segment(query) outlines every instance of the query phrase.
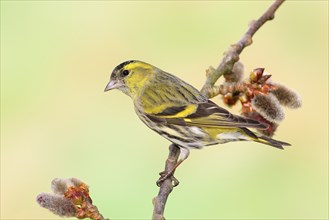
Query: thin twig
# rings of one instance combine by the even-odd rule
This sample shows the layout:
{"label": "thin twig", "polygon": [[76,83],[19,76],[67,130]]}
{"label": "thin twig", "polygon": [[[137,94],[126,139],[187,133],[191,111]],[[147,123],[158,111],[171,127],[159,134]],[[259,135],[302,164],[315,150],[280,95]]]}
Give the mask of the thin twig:
{"label": "thin twig", "polygon": [[[152,219],[155,220],[163,220],[165,219],[163,215],[167,199],[169,195],[173,189],[174,185],[171,179],[169,178],[168,178],[161,184],[160,189],[158,194],[153,200],[154,207]],[[175,166],[177,162],[178,158],[180,154],[180,148],[173,144],[169,146],[169,153],[165,166],[165,171],[169,171],[173,169]]]}
{"label": "thin twig", "polygon": [[247,31],[237,43],[230,46],[224,54],[224,56],[221,62],[217,68],[213,73],[208,75],[205,83],[201,91],[204,95],[208,96],[208,93],[214,85],[219,78],[224,75],[231,73],[234,64],[239,60],[239,56],[244,48],[252,44],[252,38],[253,36],[263,24],[270,20],[274,19],[274,13],[280,6],[285,0],[276,0],[260,18],[256,20],[251,22]]}
{"label": "thin twig", "polygon": [[[228,50],[225,53],[223,58],[221,62],[215,71],[211,74],[207,75],[207,79],[201,91],[205,95],[209,98],[208,93],[213,87],[220,76],[231,73],[233,67],[235,63],[239,60],[239,56],[244,48],[252,44],[252,37],[262,25],[268,21],[273,19],[275,11],[277,10],[284,1],[285,0],[276,0],[259,19],[256,20],[251,23],[247,31],[239,41],[235,44],[230,46]],[[164,181],[160,187],[158,195],[153,200],[154,207],[152,219],[155,220],[164,220],[164,211],[168,196],[172,191],[174,187],[171,178]],[[167,172],[171,171],[176,164],[180,153],[179,147],[172,144],[169,148],[170,153],[166,162],[166,166],[165,171]]]}

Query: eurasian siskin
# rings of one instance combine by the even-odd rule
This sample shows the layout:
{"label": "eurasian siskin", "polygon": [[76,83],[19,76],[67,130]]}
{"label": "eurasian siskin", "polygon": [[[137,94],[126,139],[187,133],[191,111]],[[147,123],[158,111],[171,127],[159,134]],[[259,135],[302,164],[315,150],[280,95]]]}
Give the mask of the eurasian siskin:
{"label": "eurasian siskin", "polygon": [[282,149],[287,143],[275,140],[251,131],[246,127],[260,129],[264,129],[267,127],[257,121],[247,118],[235,115],[220,107],[200,93],[197,89],[175,76],[164,71],[156,67],[141,61],[131,60],[122,63],[115,68],[111,74],[110,81],[104,90],[118,89],[131,97],[134,103],[136,113],[143,122],[150,128],[179,147],[181,151],[179,164],[188,157],[190,148],[201,148],[205,146],[234,141],[253,141],[265,144]]}

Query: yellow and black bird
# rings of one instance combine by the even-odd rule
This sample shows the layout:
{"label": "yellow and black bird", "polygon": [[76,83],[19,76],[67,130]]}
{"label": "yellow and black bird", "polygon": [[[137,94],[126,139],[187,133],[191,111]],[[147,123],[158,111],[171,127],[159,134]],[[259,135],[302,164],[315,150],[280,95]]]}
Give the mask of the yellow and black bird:
{"label": "yellow and black bird", "polygon": [[177,77],[162,70],[156,67],[141,61],[131,60],[122,63],[115,68],[111,74],[110,81],[104,90],[118,89],[131,97],[134,103],[136,113],[143,122],[150,128],[179,147],[181,151],[180,160],[177,166],[188,157],[191,148],[201,148],[205,146],[230,142],[235,141],[253,141],[265,144],[282,149],[287,143],[275,140],[265,136],[260,135],[251,131],[247,128],[265,129],[266,127],[257,121],[232,114],[226,110],[220,107],[200,93],[197,89]]}

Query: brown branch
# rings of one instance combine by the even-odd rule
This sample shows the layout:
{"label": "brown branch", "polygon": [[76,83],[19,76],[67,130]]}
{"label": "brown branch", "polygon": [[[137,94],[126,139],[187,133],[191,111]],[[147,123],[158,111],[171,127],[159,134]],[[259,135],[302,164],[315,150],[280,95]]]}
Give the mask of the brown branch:
{"label": "brown branch", "polygon": [[[159,192],[157,196],[153,199],[153,203],[154,207],[152,219],[155,220],[163,220],[165,219],[163,215],[164,213],[165,206],[169,195],[172,191],[174,186],[172,179],[168,178],[161,184]],[[180,154],[180,148],[173,144],[172,143],[169,147],[169,153],[165,166],[165,171],[169,171],[173,169],[175,166],[177,162],[178,158]]]}
{"label": "brown branch", "polygon": [[239,56],[244,48],[252,44],[252,37],[263,24],[270,20],[274,19],[274,13],[280,6],[285,0],[276,0],[260,18],[252,22],[251,23],[247,31],[237,43],[230,46],[224,54],[224,56],[221,62],[217,68],[212,74],[208,74],[206,81],[201,91],[204,95],[208,96],[208,93],[214,85],[220,76],[228,74],[232,71],[234,64],[239,60]]}
{"label": "brown branch", "polygon": [[[245,47],[251,45],[253,36],[262,25],[268,21],[273,19],[275,12],[284,1],[285,0],[276,0],[260,18],[250,24],[249,28],[240,40],[235,44],[230,46],[228,50],[226,51],[222,60],[217,69],[210,74],[207,74],[207,78],[205,83],[201,91],[205,96],[209,97],[209,93],[220,76],[228,74],[232,71],[234,64],[239,60],[239,56]],[[158,195],[153,199],[154,208],[153,213],[152,220],[164,220],[164,211],[167,200],[169,195],[172,191],[174,186],[171,179],[167,179],[161,184]],[[172,144],[169,148],[170,153],[166,161],[165,172],[168,172],[172,170],[176,164],[180,153],[179,147]]]}

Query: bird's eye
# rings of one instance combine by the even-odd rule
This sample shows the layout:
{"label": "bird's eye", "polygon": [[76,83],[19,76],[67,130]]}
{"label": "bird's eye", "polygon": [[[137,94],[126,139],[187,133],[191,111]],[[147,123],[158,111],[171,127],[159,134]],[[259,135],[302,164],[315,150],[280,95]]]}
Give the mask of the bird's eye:
{"label": "bird's eye", "polygon": [[127,70],[123,70],[122,73],[123,76],[127,76],[129,73],[129,71]]}

